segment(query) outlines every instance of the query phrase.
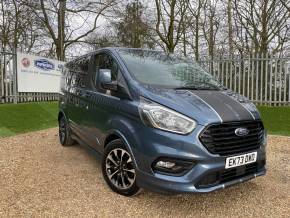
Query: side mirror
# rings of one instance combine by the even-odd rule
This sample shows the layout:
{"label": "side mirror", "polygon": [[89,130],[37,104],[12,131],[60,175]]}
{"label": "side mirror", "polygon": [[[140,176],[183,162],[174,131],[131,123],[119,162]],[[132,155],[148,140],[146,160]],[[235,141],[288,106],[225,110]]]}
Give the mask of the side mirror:
{"label": "side mirror", "polygon": [[111,70],[109,69],[100,69],[99,71],[99,75],[100,83],[102,87],[103,88],[108,90],[117,91],[117,84],[116,82],[112,82],[111,75]]}

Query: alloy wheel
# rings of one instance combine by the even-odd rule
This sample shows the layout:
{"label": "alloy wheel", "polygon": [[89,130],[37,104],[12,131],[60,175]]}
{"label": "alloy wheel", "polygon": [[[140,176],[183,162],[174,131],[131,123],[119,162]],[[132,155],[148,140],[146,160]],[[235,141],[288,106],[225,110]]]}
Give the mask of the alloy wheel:
{"label": "alloy wheel", "polygon": [[109,179],[113,185],[119,189],[127,189],[131,187],[134,183],[135,181],[136,175],[132,159],[130,154],[125,150],[121,148],[117,148],[115,149],[114,149],[107,155],[106,160],[106,172]]}
{"label": "alloy wheel", "polygon": [[59,133],[60,141],[63,143],[65,141],[66,133],[66,124],[64,119],[62,117],[59,122]]}

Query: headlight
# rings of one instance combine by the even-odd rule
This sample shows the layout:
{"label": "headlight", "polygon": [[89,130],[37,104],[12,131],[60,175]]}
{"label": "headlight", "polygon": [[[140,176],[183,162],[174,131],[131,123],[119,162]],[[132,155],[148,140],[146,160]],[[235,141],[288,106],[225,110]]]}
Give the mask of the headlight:
{"label": "headlight", "polygon": [[187,134],[191,132],[195,129],[196,125],[195,121],[183,115],[165,107],[158,104],[152,102],[146,99],[142,98],[141,101],[139,108],[140,115],[143,122],[148,125],[155,128],[180,134]]}

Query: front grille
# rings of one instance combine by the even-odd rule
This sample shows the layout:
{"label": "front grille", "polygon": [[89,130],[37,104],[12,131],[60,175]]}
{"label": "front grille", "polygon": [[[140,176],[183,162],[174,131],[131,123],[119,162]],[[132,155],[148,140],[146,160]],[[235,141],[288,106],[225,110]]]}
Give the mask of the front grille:
{"label": "front grille", "polygon": [[[258,121],[246,121],[242,122],[235,122],[219,124],[214,124],[207,127],[199,136],[200,140],[207,149],[210,152],[214,154],[218,154],[223,156],[228,155],[236,154],[258,149],[262,145],[264,136],[264,130],[262,122]],[[235,134],[235,130],[242,127],[248,129],[249,131],[248,135],[244,136],[238,136]]]}
{"label": "front grille", "polygon": [[215,172],[213,172],[203,177],[197,184],[197,188],[206,188],[214,186],[228,182],[248,176],[259,172],[264,169],[265,165],[265,160],[262,160],[262,161],[231,169],[225,169],[221,171]]}

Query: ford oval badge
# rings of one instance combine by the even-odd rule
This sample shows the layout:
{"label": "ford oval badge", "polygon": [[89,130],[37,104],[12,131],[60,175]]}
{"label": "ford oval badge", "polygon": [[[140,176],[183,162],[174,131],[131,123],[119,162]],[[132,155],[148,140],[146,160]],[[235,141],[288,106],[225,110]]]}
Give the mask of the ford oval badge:
{"label": "ford oval badge", "polygon": [[43,70],[47,71],[52,70],[54,70],[54,64],[51,62],[45,59],[37,59],[39,60],[35,60],[34,63],[35,67],[36,67]]}
{"label": "ford oval badge", "polygon": [[246,128],[238,128],[235,130],[235,134],[238,136],[247,136],[248,135],[250,131]]}

